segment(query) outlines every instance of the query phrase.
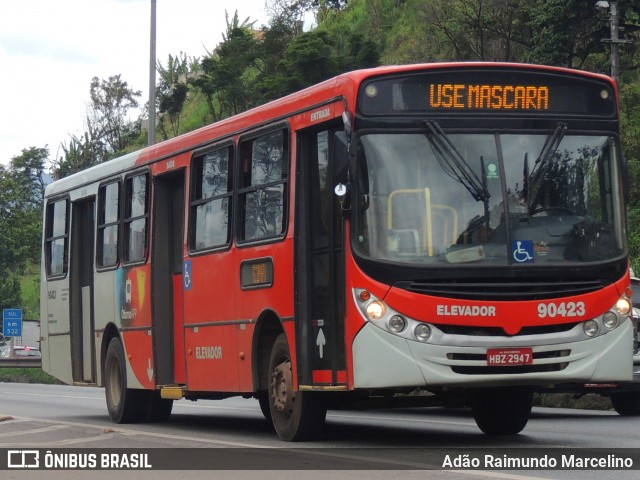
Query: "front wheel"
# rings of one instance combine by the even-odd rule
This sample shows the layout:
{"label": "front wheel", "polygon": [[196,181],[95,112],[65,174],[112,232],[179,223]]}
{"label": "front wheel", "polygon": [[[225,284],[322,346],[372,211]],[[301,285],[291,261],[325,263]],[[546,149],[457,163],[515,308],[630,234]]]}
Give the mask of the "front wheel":
{"label": "front wheel", "polygon": [[512,435],[521,432],[528,422],[533,403],[533,389],[526,387],[508,387],[506,388],[490,388],[479,390],[474,399],[472,406],[473,416],[478,426],[484,433],[492,435]]}
{"label": "front wheel", "polygon": [[144,409],[146,403],[147,391],[127,388],[126,363],[123,347],[119,338],[113,338],[108,345],[104,363],[104,378],[106,402],[110,418],[116,423],[136,423],[144,420],[146,416]]}
{"label": "front wheel", "polygon": [[640,391],[634,391],[630,392],[620,392],[611,394],[611,401],[613,407],[617,413],[623,416],[636,416],[640,415]]}
{"label": "front wheel", "polygon": [[272,421],[271,413],[270,408],[270,402],[269,400],[270,396],[268,392],[262,392],[257,395],[260,409],[262,413],[266,420]]}
{"label": "front wheel", "polygon": [[319,395],[314,392],[306,392],[294,391],[294,386],[290,351],[285,334],[280,334],[275,341],[272,348],[269,364],[269,409],[272,422],[279,438],[285,441],[293,441],[308,440],[318,435],[322,428],[326,417],[326,406]]}
{"label": "front wheel", "polygon": [[173,404],[173,399],[163,399],[159,391],[147,391],[146,412],[146,421],[153,423],[162,423],[168,421],[171,415]]}

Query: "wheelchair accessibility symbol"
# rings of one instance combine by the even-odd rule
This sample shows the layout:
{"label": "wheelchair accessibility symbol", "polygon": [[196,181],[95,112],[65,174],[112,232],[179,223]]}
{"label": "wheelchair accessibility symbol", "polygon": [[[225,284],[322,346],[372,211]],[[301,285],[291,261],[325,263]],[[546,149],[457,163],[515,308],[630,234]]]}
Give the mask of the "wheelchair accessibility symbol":
{"label": "wheelchair accessibility symbol", "polygon": [[190,259],[184,262],[183,275],[183,284],[185,290],[191,290],[193,283],[192,263]]}
{"label": "wheelchair accessibility symbol", "polygon": [[517,240],[512,243],[513,260],[518,263],[534,263],[534,245],[533,241],[529,240]]}

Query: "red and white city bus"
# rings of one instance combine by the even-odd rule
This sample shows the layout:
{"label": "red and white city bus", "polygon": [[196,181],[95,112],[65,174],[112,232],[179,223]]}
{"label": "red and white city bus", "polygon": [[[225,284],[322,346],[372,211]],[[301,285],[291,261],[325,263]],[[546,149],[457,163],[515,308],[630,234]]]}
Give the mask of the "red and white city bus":
{"label": "red and white city bus", "polygon": [[42,301],[42,369],[69,384],[105,386],[108,413],[115,422],[166,421],[175,399],[216,399],[236,396],[255,397],[280,438],[289,441],[312,437],[325,420],[327,409],[374,404],[457,404],[470,406],[482,432],[513,435],[526,427],[536,387],[580,383],[625,382],[632,378],[632,332],[625,217],[624,166],[620,145],[616,84],[609,77],[561,68],[499,63],[451,63],[383,67],[347,73],[244,113],[57,181],[47,186],[44,219]]}

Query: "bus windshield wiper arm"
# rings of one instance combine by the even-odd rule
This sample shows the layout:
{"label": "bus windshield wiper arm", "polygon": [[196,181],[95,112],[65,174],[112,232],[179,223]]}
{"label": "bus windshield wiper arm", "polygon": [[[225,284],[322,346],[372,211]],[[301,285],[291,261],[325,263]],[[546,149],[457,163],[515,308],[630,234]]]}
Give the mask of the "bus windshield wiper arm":
{"label": "bus windshield wiper arm", "polygon": [[527,198],[530,203],[529,206],[530,211],[535,201],[536,200],[531,198],[530,192],[535,188],[537,188],[545,173],[550,165],[550,160],[557,151],[567,131],[567,124],[559,121],[555,129],[547,138],[539,155],[534,164],[527,183],[528,187]]}
{"label": "bus windshield wiper arm", "polygon": [[445,172],[464,186],[476,201],[482,201],[486,203],[489,199],[490,195],[480,179],[462,156],[457,150],[454,145],[438,123],[434,121],[427,121],[426,124],[431,133],[426,135],[428,140],[435,152],[437,158]]}
{"label": "bus windshield wiper arm", "polygon": [[556,152],[566,133],[567,129],[567,124],[559,121],[553,133],[548,136],[538,158],[536,160],[530,175],[532,179],[537,179],[547,167],[550,159]]}

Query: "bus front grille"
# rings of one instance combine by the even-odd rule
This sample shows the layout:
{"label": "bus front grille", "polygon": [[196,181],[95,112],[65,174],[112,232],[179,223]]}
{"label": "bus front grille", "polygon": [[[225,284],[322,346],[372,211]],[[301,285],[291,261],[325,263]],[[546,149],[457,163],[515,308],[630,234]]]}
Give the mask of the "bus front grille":
{"label": "bus front grille", "polygon": [[532,281],[528,279],[511,279],[471,281],[460,280],[440,281],[404,281],[398,282],[393,286],[418,294],[450,298],[483,301],[516,301],[541,300],[581,295],[597,291],[607,285],[600,280],[565,280],[557,279]]}
{"label": "bus front grille", "polygon": [[567,323],[551,325],[531,326],[525,326],[519,332],[514,335],[507,335],[502,327],[497,327],[469,326],[459,325],[433,324],[445,334],[456,335],[474,336],[475,337],[484,336],[488,337],[505,336],[513,337],[516,336],[539,335],[559,333],[570,331],[578,322],[573,323]]}

